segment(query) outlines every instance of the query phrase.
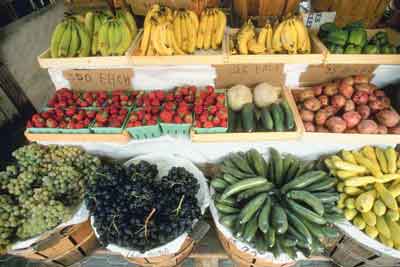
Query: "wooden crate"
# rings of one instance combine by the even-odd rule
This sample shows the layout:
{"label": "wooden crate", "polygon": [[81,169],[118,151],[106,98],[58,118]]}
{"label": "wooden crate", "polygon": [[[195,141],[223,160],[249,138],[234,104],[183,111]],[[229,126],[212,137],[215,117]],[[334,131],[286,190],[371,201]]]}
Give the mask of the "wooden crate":
{"label": "wooden crate", "polygon": [[132,139],[130,135],[125,131],[120,134],[96,134],[92,133],[86,134],[58,134],[60,133],[52,134],[41,134],[31,133],[26,130],[25,132],[25,136],[29,141],[34,142],[99,142],[103,143],[104,142],[117,143],[126,144]]}
{"label": "wooden crate", "polygon": [[[324,63],[329,64],[390,64],[400,64],[400,54],[331,54],[324,44],[323,44],[327,52]],[[396,48],[400,43],[400,33],[397,32],[391,29],[376,29],[372,30],[367,30],[368,38],[369,39],[379,31],[386,31],[388,34],[390,44],[394,45]]]}
{"label": "wooden crate", "polygon": [[[306,132],[305,129],[303,134],[302,139],[306,141],[312,141],[320,143],[327,142],[331,142],[343,144],[389,144],[400,143],[400,135],[392,134],[360,134],[338,133],[332,133],[310,132]],[[296,89],[292,89],[292,91],[307,89],[307,87]],[[295,103],[296,112],[299,114],[299,110],[297,108],[297,104]],[[304,130],[304,125],[300,117],[300,119]]]}
{"label": "wooden crate", "polygon": [[223,41],[221,50],[213,51],[213,54],[203,50],[197,51],[192,55],[185,55],[163,56],[140,56],[140,44],[142,39],[143,31],[144,30],[140,30],[137,37],[135,42],[131,48],[127,53],[130,58],[130,62],[136,65],[177,65],[208,64],[223,64],[225,58],[224,53],[226,44],[225,43],[225,37]]}
{"label": "wooden crate", "polygon": [[327,49],[314,33],[310,33],[311,43],[312,49],[310,54],[298,54],[294,55],[282,54],[243,55],[238,54],[233,56],[231,53],[231,45],[230,38],[236,35],[239,29],[230,29],[229,34],[226,35],[225,46],[225,53],[227,56],[227,63],[231,64],[266,63],[273,63],[296,64],[322,64],[327,53]]}
{"label": "wooden crate", "polygon": [[293,112],[296,127],[296,131],[286,132],[264,132],[242,133],[226,133],[204,134],[196,134],[193,130],[191,136],[192,142],[236,142],[245,141],[249,142],[260,141],[273,141],[290,140],[294,140],[299,139],[302,135],[304,131],[304,127],[297,109],[295,104],[294,99],[290,91],[286,89],[282,90],[283,96],[288,102],[289,105]]}
{"label": "wooden crate", "polygon": [[94,252],[100,245],[91,226],[89,220],[83,223],[58,229],[53,232],[26,249],[10,251],[7,253],[32,260],[36,260],[51,264],[51,266],[70,266],[80,261]]}

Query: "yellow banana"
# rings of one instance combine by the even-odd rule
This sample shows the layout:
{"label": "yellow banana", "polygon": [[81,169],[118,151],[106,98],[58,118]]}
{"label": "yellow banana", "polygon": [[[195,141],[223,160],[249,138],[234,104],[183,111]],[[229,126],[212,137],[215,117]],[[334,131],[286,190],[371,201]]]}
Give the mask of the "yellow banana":
{"label": "yellow banana", "polygon": [[121,34],[121,38],[120,42],[115,51],[116,55],[122,56],[129,48],[130,47],[133,40],[133,35],[126,21],[122,20],[121,20],[119,24],[119,30]]}
{"label": "yellow banana", "polygon": [[183,11],[179,13],[179,17],[181,29],[182,43],[181,47],[183,51],[188,52],[189,36],[189,25],[187,24],[187,20],[186,20],[184,11]]}
{"label": "yellow banana", "polygon": [[157,53],[162,56],[169,56],[173,54],[173,49],[169,47],[166,47],[167,43],[166,32],[164,27],[163,26],[165,22],[162,24],[153,24],[153,26],[154,30],[152,30],[151,35],[151,42]]}
{"label": "yellow banana", "polygon": [[144,28],[148,27],[151,23],[151,20],[156,14],[157,13],[160,11],[160,6],[157,4],[156,4],[152,5],[152,6],[147,13],[145,17],[144,24]]}
{"label": "yellow banana", "polygon": [[310,42],[310,37],[307,29],[304,24],[300,19],[296,18],[293,19],[293,24],[295,27],[297,34],[297,39],[298,51],[301,53],[311,53],[309,44]]}
{"label": "yellow banana", "polygon": [[196,46],[198,49],[202,49],[204,46],[204,42],[206,31],[207,26],[206,11],[203,10],[201,14],[200,21],[200,23],[197,36]]}
{"label": "yellow banana", "polygon": [[218,21],[217,26],[216,32],[217,40],[216,39],[217,46],[220,46],[222,43],[226,27],[227,22],[227,18],[225,14],[220,9],[216,9],[218,18],[217,21]]}
{"label": "yellow banana", "polygon": [[68,57],[75,57],[77,54],[78,50],[80,46],[80,40],[77,27],[75,22],[71,22],[72,27],[71,34],[71,41],[69,47],[68,53]]}
{"label": "yellow banana", "polygon": [[257,38],[257,42],[258,44],[264,46],[265,48],[266,38],[267,40],[268,29],[265,27],[263,27],[260,31]]}
{"label": "yellow banana", "polygon": [[277,27],[274,32],[273,34],[272,43],[272,48],[274,53],[279,53],[283,52],[283,46],[281,40],[281,36],[284,25],[284,22],[281,22]]}
{"label": "yellow banana", "polygon": [[69,48],[71,40],[72,34],[72,23],[70,20],[68,23],[68,26],[63,35],[60,42],[58,54],[59,57],[64,57],[68,56]]}
{"label": "yellow banana", "polygon": [[187,12],[191,20],[193,25],[196,32],[197,33],[199,26],[199,19],[196,13],[191,10],[187,10]]}
{"label": "yellow banana", "polygon": [[173,25],[169,26],[167,31],[169,42],[174,51],[174,54],[180,55],[184,55],[185,53],[178,45],[175,38],[174,32],[172,30],[172,26]]}
{"label": "yellow banana", "polygon": [[60,44],[63,36],[68,26],[68,22],[67,21],[63,21],[57,25],[52,35],[51,41],[50,48],[51,57],[54,58],[58,57],[59,49]]}
{"label": "yellow banana", "polygon": [[186,13],[185,16],[185,20],[188,26],[187,27],[187,33],[188,37],[187,44],[187,52],[190,53],[194,53],[196,46],[196,35],[197,31],[196,30],[196,26],[191,18],[189,13]]}
{"label": "yellow banana", "polygon": [[237,37],[238,49],[240,54],[244,54],[244,55],[248,54],[248,45],[249,41],[255,37],[254,27],[251,22],[250,20],[242,26],[238,33]]}
{"label": "yellow banana", "polygon": [[205,33],[204,40],[203,48],[205,49],[209,49],[211,46],[212,28],[213,26],[213,17],[211,13],[211,10],[207,10],[206,15],[206,29]]}
{"label": "yellow banana", "polygon": [[269,24],[265,25],[265,27],[267,30],[266,40],[265,42],[266,52],[269,53],[273,53],[272,41],[273,37],[273,30],[271,25]]}
{"label": "yellow banana", "polygon": [[217,40],[218,42],[217,37],[218,19],[218,15],[216,10],[214,9],[212,9],[212,15],[211,13],[212,21],[211,26],[212,24],[211,33],[211,48],[213,49],[217,49],[218,47]]}
{"label": "yellow banana", "polygon": [[76,26],[78,31],[80,42],[80,47],[78,53],[79,53],[79,57],[88,57],[90,54],[91,46],[91,42],[90,37],[85,28],[82,24],[77,24]]}
{"label": "yellow banana", "polygon": [[182,41],[181,26],[179,16],[177,16],[179,15],[175,16],[173,23],[173,29],[174,35],[176,42],[180,49],[182,46]]}
{"label": "yellow banana", "polygon": [[297,33],[293,25],[293,24],[292,20],[287,20],[282,23],[284,23],[281,35],[281,42],[283,47],[289,54],[293,54],[297,53]]}
{"label": "yellow banana", "polygon": [[153,26],[153,24],[151,23],[148,24],[144,26],[143,36],[141,42],[140,51],[142,56],[146,54],[149,47],[151,36],[151,34],[154,29],[152,28]]}
{"label": "yellow banana", "polygon": [[261,54],[265,52],[265,48],[264,43],[261,44],[257,42],[255,38],[252,38],[248,43],[248,49],[251,53],[256,54]]}
{"label": "yellow banana", "polygon": [[110,23],[104,23],[100,28],[99,33],[98,48],[102,56],[108,56],[109,54],[109,41],[108,34]]}

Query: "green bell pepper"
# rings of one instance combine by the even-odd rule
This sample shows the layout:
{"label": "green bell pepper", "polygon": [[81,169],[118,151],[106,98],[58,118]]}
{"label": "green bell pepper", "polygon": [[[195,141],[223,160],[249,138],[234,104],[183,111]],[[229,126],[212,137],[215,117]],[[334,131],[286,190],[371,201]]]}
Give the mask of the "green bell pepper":
{"label": "green bell pepper", "polygon": [[355,29],[350,32],[348,40],[348,44],[352,44],[356,46],[360,46],[363,47],[367,42],[367,31],[366,33],[365,29]]}
{"label": "green bell pepper", "polygon": [[344,53],[347,54],[361,54],[362,50],[362,47],[360,46],[358,46],[350,44],[346,46]]}
{"label": "green bell pepper", "polygon": [[345,46],[347,42],[348,38],[348,32],[343,30],[338,30],[336,31],[330,32],[327,37],[327,39],[330,43],[335,44],[341,46]]}
{"label": "green bell pepper", "polygon": [[389,44],[382,46],[380,50],[380,53],[383,54],[396,54],[397,52],[396,48],[393,46]]}
{"label": "green bell pepper", "polygon": [[371,44],[367,44],[369,45],[364,46],[362,53],[365,54],[379,54],[379,47],[377,45]]}

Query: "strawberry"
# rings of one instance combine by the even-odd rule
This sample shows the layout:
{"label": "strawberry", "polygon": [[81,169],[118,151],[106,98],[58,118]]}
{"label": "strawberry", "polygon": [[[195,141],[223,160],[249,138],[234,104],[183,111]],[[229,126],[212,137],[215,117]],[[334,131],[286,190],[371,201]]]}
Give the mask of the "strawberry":
{"label": "strawberry", "polygon": [[212,122],[214,125],[215,126],[219,126],[221,122],[221,119],[220,121],[219,116],[218,118],[217,116],[213,118]]}
{"label": "strawberry", "polygon": [[219,103],[224,104],[225,102],[225,95],[223,94],[217,94],[216,99],[218,104]]}
{"label": "strawberry", "polygon": [[134,113],[132,113],[129,118],[129,121],[132,122],[138,121],[138,115]]}
{"label": "strawberry", "polygon": [[67,128],[67,122],[63,121],[61,121],[58,126],[58,127],[63,129]]}
{"label": "strawberry", "polygon": [[167,123],[171,123],[173,119],[173,115],[172,112],[165,110],[160,113],[160,118],[163,122]]}
{"label": "strawberry", "polygon": [[144,115],[144,120],[148,121],[151,120],[151,114],[148,113]]}
{"label": "strawberry", "polygon": [[154,114],[158,114],[160,111],[160,107],[151,107],[151,113]]}
{"label": "strawberry", "polygon": [[205,105],[207,106],[216,104],[215,103],[215,98],[212,96],[208,96],[205,101]]}
{"label": "strawberry", "polygon": [[170,92],[171,93],[167,93],[165,96],[166,101],[174,101],[175,99],[174,94]]}
{"label": "strawberry", "polygon": [[128,101],[129,100],[129,96],[125,94],[124,94],[120,96],[120,100],[123,101]]}
{"label": "strawberry", "polygon": [[174,102],[168,102],[164,104],[164,109],[166,110],[171,111],[175,110],[176,106]]}
{"label": "strawberry", "polygon": [[203,106],[201,105],[197,105],[196,107],[195,105],[194,111],[196,115],[198,115],[202,113],[203,111]]}
{"label": "strawberry", "polygon": [[221,127],[226,128],[228,127],[228,124],[226,120],[225,121],[221,121],[220,125]]}
{"label": "strawberry", "polygon": [[192,124],[193,122],[193,118],[191,114],[187,114],[186,116],[185,114],[184,121],[184,122],[188,124]]}
{"label": "strawberry", "polygon": [[92,111],[87,111],[86,114],[89,119],[91,119],[95,118],[96,114],[96,111],[94,111],[90,110]]}
{"label": "strawberry", "polygon": [[217,114],[218,118],[221,120],[226,120],[228,119],[228,115],[226,111],[220,110],[219,111]]}
{"label": "strawberry", "polygon": [[181,87],[183,88],[179,88],[180,93],[185,96],[189,95],[189,91],[190,92],[188,87]]}
{"label": "strawberry", "polygon": [[96,121],[102,123],[106,123],[108,119],[108,115],[109,117],[108,113],[103,111],[104,112],[100,112],[96,114]]}
{"label": "strawberry", "polygon": [[218,109],[217,108],[216,106],[209,106],[208,108],[208,112],[212,114],[212,115],[216,114]]}
{"label": "strawberry", "polygon": [[200,122],[205,123],[208,119],[208,114],[206,113],[204,113],[200,115],[199,120]]}
{"label": "strawberry", "polygon": [[174,120],[173,118],[174,123],[179,124],[183,123],[183,121],[180,116],[174,116]]}
{"label": "strawberry", "polygon": [[207,86],[206,89],[208,93],[209,94],[213,94],[214,92],[214,87],[212,86]]}
{"label": "strawberry", "polygon": [[128,112],[128,110],[126,109],[121,109],[119,113],[121,115],[126,115]]}
{"label": "strawberry", "polygon": [[77,129],[81,129],[85,128],[85,126],[83,122],[79,122],[75,124],[74,128]]}
{"label": "strawberry", "polygon": [[140,110],[136,112],[137,116],[139,121],[143,120],[144,116],[144,111],[142,110]]}
{"label": "strawberry", "polygon": [[153,92],[149,92],[148,94],[148,98],[151,100],[153,100],[157,98],[157,97],[156,93],[152,91]]}
{"label": "strawberry", "polygon": [[157,121],[152,119],[147,121],[147,125],[156,125],[157,123]]}
{"label": "strawberry", "polygon": [[200,121],[196,121],[196,125],[195,123],[196,128],[202,128],[202,123]]}
{"label": "strawberry", "polygon": [[133,123],[133,127],[143,126],[141,125],[143,124],[139,121],[137,121]]}
{"label": "strawberry", "polygon": [[184,97],[184,101],[186,101],[188,103],[193,103],[195,98],[194,95],[189,95]]}
{"label": "strawberry", "polygon": [[42,112],[41,115],[42,118],[47,119],[51,117],[52,117],[52,113],[49,111],[45,111],[47,112]]}
{"label": "strawberry", "polygon": [[197,90],[195,86],[189,86],[189,89],[190,95],[194,96],[196,94],[196,90]]}
{"label": "strawberry", "polygon": [[216,105],[217,109],[220,110],[226,107],[225,106],[223,103],[217,102]]}
{"label": "strawberry", "polygon": [[207,98],[208,94],[208,92],[206,91],[201,91],[200,94],[200,99],[202,99],[202,100]]}
{"label": "strawberry", "polygon": [[155,92],[156,96],[159,101],[163,101],[165,97],[165,93],[161,90],[156,90]]}
{"label": "strawberry", "polygon": [[88,126],[90,123],[91,122],[89,118],[85,118],[83,122],[85,126]]}
{"label": "strawberry", "polygon": [[160,106],[160,101],[157,99],[152,99],[150,103],[151,103],[151,106]]}
{"label": "strawberry", "polygon": [[79,113],[74,115],[74,119],[78,121],[80,121],[84,120],[85,116],[85,114],[81,112],[79,112]]}
{"label": "strawberry", "polygon": [[204,121],[203,127],[206,128],[213,128],[214,126],[212,122],[210,121],[206,121],[205,123]]}

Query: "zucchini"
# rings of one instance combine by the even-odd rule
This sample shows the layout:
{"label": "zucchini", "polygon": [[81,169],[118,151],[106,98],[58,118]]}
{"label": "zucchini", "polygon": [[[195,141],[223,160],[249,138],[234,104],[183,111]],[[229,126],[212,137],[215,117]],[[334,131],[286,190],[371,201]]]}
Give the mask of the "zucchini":
{"label": "zucchini", "polygon": [[273,248],[275,246],[276,240],[276,233],[275,229],[271,227],[268,232],[268,233],[264,235],[264,238],[267,243],[269,248]]}
{"label": "zucchini", "polygon": [[272,208],[271,219],[272,225],[276,230],[277,234],[283,234],[287,232],[288,228],[288,221],[286,213],[284,209],[277,203],[275,203]]}
{"label": "zucchini", "polygon": [[321,225],[322,225],[326,224],[326,220],[323,217],[299,204],[292,200],[287,200],[287,202],[292,211],[303,217],[311,222]]}
{"label": "zucchini", "polygon": [[268,183],[268,179],[261,177],[257,177],[255,178],[250,178],[242,180],[239,182],[233,185],[228,186],[225,190],[221,197],[221,201],[229,197],[242,191],[260,186],[262,186]]}
{"label": "zucchini", "polygon": [[241,117],[242,121],[243,129],[245,132],[251,132],[255,131],[256,125],[254,115],[254,111],[255,111],[253,103],[248,103],[244,105],[241,111]]}
{"label": "zucchini", "polygon": [[280,245],[284,253],[290,257],[292,259],[296,259],[296,254],[295,250],[293,246],[285,246],[284,239],[281,239],[280,241]]}
{"label": "zucchini", "polygon": [[297,244],[301,242],[306,244],[307,242],[304,236],[299,233],[291,224],[289,224],[288,231],[289,234],[296,239],[296,242]]}
{"label": "zucchini", "polygon": [[243,128],[242,115],[240,111],[239,111],[235,113],[237,114],[236,115],[235,132],[243,132],[244,130]]}
{"label": "zucchini", "polygon": [[326,178],[322,180],[317,183],[311,184],[307,189],[307,191],[312,192],[320,191],[324,191],[328,189],[333,188],[337,183],[337,179],[333,178],[325,177]]}
{"label": "zucchini", "polygon": [[238,215],[236,214],[234,215],[226,215],[221,217],[219,221],[220,221],[221,224],[229,228],[233,228],[235,225],[236,221],[238,217]]}
{"label": "zucchini", "polygon": [[228,206],[235,207],[236,203],[236,200],[232,197],[227,198],[223,200],[221,200],[221,195],[220,195],[214,199],[218,203],[220,203]]}
{"label": "zucchini", "polygon": [[282,176],[283,184],[286,183],[287,176],[289,169],[292,164],[294,159],[292,155],[288,154],[290,155],[286,155],[283,159],[283,169]]}
{"label": "zucchini", "polygon": [[240,225],[239,220],[237,220],[235,226],[235,237],[239,239],[241,239],[243,237],[246,225],[245,224],[241,224]]}
{"label": "zucchini", "polygon": [[288,182],[292,180],[295,176],[300,166],[301,161],[296,158],[292,157],[292,161],[290,166],[287,172],[285,181]]}
{"label": "zucchini", "polygon": [[236,167],[229,157],[228,157],[224,159],[223,164],[225,166],[229,168],[236,169]]}
{"label": "zucchini", "polygon": [[249,189],[238,194],[237,198],[236,199],[238,202],[243,200],[248,199],[260,193],[268,192],[269,191],[273,188],[273,184],[269,182],[265,184],[265,185],[250,189]]}
{"label": "zucchini", "polygon": [[266,194],[268,193],[262,193],[257,196],[247,203],[241,211],[239,215],[239,219],[241,224],[244,224],[248,222],[252,218],[254,214],[256,214],[259,209],[261,208],[265,201],[268,195]]}
{"label": "zucchini", "polygon": [[245,224],[246,225],[245,228],[243,238],[246,242],[250,243],[254,238],[258,228],[258,215],[255,215],[250,221]]}
{"label": "zucchini", "polygon": [[322,203],[333,203],[338,201],[339,199],[339,195],[336,193],[332,193],[320,192],[318,193],[313,193],[313,195],[317,197]]}
{"label": "zucchini", "polygon": [[295,214],[290,211],[287,211],[288,221],[289,219],[290,225],[294,228],[291,231],[292,235],[296,231],[302,236],[304,237],[305,241],[309,244],[313,243],[312,242],[312,236],[310,232],[306,226],[304,224]]}
{"label": "zucchini", "polygon": [[322,231],[325,237],[326,237],[330,239],[334,239],[338,238],[339,234],[340,235],[339,231],[335,228],[330,226],[324,226],[323,228],[322,226]]}
{"label": "zucchini", "polygon": [[324,238],[324,234],[321,226],[308,221],[309,220],[305,219],[301,221],[303,222],[303,223],[307,228],[310,231],[311,235],[318,239],[320,239]]}
{"label": "zucchini", "polygon": [[296,191],[294,190],[287,193],[286,196],[291,199],[295,200],[299,200],[305,203],[312,208],[315,212],[321,216],[323,216],[324,212],[324,208],[323,203],[320,201],[321,200],[312,194],[306,191]]}
{"label": "zucchini", "polygon": [[286,130],[290,130],[294,129],[295,125],[294,120],[293,113],[289,106],[288,102],[285,100],[284,99],[281,103],[281,107],[284,113],[285,119],[285,124]]}
{"label": "zucchini", "polygon": [[326,176],[326,173],[322,171],[311,171],[297,177],[293,180],[288,183],[281,188],[281,192],[285,193],[291,190],[296,189],[301,189],[320,180]]}
{"label": "zucchini", "polygon": [[297,172],[296,173],[295,177],[297,177],[306,173],[313,170],[314,168],[314,161],[309,161],[307,162],[301,162],[300,166]]}
{"label": "zucchini", "polygon": [[263,239],[264,238],[258,237],[257,237],[255,241],[255,246],[258,252],[263,253],[267,252],[267,248],[265,243]]}
{"label": "zucchini", "polygon": [[245,173],[252,174],[254,174],[253,170],[252,170],[247,161],[247,159],[245,156],[244,158],[242,157],[237,153],[232,153],[229,158],[239,170]]}
{"label": "zucchini", "polygon": [[269,197],[267,197],[264,206],[261,210],[259,217],[258,228],[259,226],[260,231],[264,233],[265,234],[267,233],[270,227],[269,220],[271,212],[272,204],[271,198]]}
{"label": "zucchini", "polygon": [[275,258],[278,258],[282,253],[283,255],[283,251],[280,243],[277,239],[275,242],[275,246],[272,248],[272,252]]}
{"label": "zucchini", "polygon": [[273,164],[274,174],[274,178],[275,184],[279,186],[282,184],[283,174],[283,162],[280,153],[275,149],[274,148],[270,148],[271,158],[271,160]]}
{"label": "zucchini", "polygon": [[252,149],[247,152],[247,153],[251,167],[252,167],[256,174],[262,177],[266,177],[267,173],[266,164],[266,162],[262,155],[255,149]]}
{"label": "zucchini", "polygon": [[235,167],[234,168],[226,166],[227,165],[223,165],[221,166],[221,170],[224,174],[226,173],[231,175],[239,179],[251,178],[255,176],[254,174],[250,174],[242,172]]}
{"label": "zucchini", "polygon": [[215,205],[218,211],[219,211],[224,214],[230,214],[239,213],[240,211],[240,209],[225,205],[220,203],[216,203]]}
{"label": "zucchini", "polygon": [[284,118],[283,111],[279,104],[274,103],[274,104],[271,105],[271,112],[274,123],[274,128],[276,132],[283,132],[284,130],[284,121],[283,123]]}
{"label": "zucchini", "polygon": [[272,160],[269,160],[267,170],[267,176],[270,181],[274,182],[274,168]]}
{"label": "zucchini", "polygon": [[216,179],[212,179],[210,185],[211,183],[211,185],[216,191],[220,191],[225,189],[228,185],[228,183],[222,179],[220,178],[214,178]]}
{"label": "zucchini", "polygon": [[268,131],[272,131],[274,128],[274,121],[273,121],[271,113],[267,107],[265,107],[261,109],[261,120],[262,126],[264,129]]}
{"label": "zucchini", "polygon": [[239,179],[227,173],[226,172],[223,176],[223,180],[227,182],[227,183],[231,185],[231,184],[235,184],[235,183],[239,182]]}
{"label": "zucchini", "polygon": [[289,235],[285,235],[280,239],[281,241],[281,243],[283,247],[292,247],[296,246],[297,242],[297,239],[294,237]]}
{"label": "zucchini", "polygon": [[228,110],[228,132],[235,132],[236,126],[236,121],[237,113],[230,108]]}

